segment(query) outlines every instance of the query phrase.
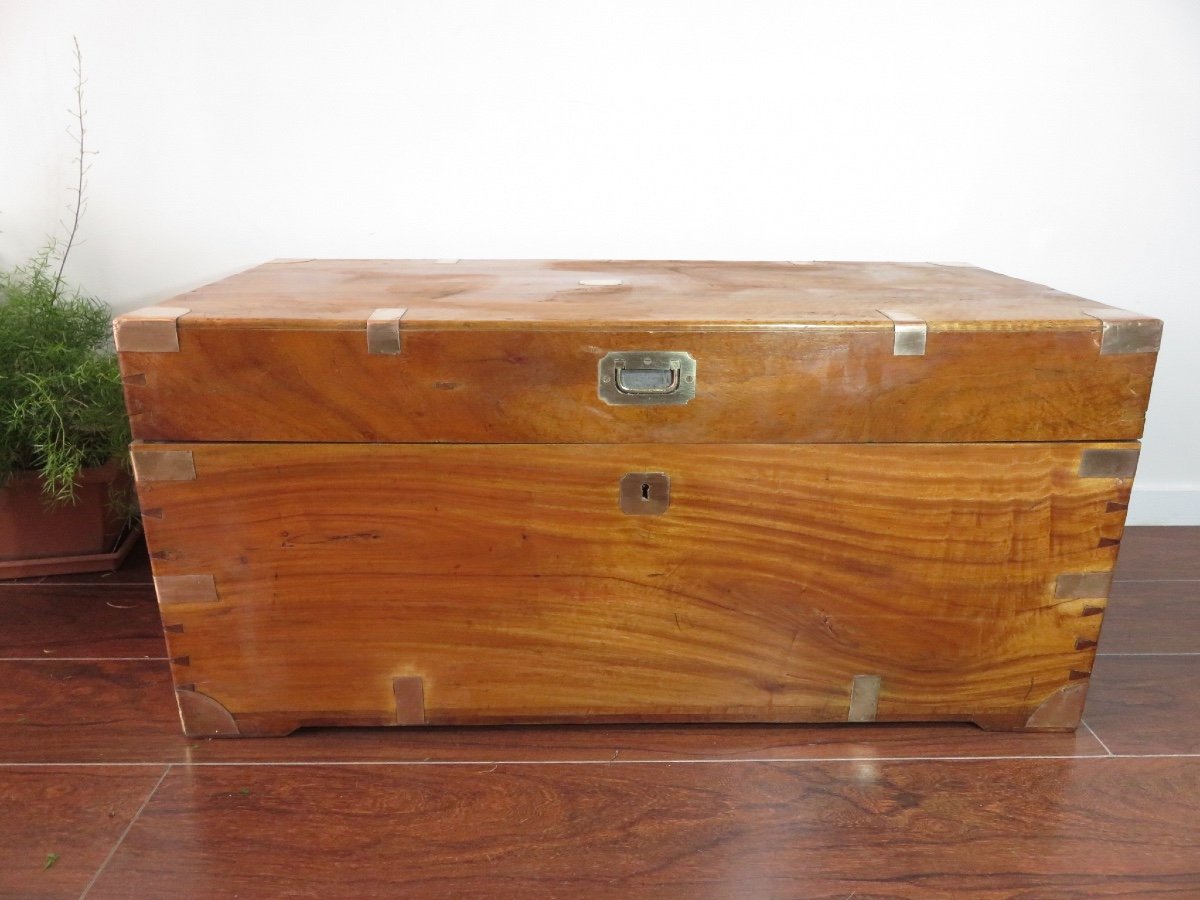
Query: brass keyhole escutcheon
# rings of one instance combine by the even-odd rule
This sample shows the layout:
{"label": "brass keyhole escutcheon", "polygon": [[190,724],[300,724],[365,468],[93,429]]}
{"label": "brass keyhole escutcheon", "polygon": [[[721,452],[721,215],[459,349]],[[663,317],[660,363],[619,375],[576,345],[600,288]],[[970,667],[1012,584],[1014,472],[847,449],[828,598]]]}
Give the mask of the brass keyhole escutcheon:
{"label": "brass keyhole escutcheon", "polygon": [[670,477],[664,473],[629,473],[621,478],[619,488],[619,505],[622,511],[630,515],[660,515],[666,512],[670,504]]}

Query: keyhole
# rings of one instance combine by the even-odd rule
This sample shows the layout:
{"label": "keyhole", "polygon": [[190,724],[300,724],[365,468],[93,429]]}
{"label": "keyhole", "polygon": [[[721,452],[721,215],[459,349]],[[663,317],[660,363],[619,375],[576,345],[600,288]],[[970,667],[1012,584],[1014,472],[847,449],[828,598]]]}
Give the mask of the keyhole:
{"label": "keyhole", "polygon": [[649,501],[650,497],[650,485],[647,483],[642,483],[641,488],[641,498],[645,501]]}

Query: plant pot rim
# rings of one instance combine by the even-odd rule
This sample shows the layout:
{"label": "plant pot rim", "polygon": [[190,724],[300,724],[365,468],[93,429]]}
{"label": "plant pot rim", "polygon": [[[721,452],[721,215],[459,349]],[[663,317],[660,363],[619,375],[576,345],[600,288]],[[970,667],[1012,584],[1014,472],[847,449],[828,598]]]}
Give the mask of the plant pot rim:
{"label": "plant pot rim", "polygon": [[109,552],[71,556],[35,558],[0,561],[0,581],[23,578],[95,572],[112,572],[120,568],[132,549],[142,537],[143,531],[140,524],[134,524],[127,528],[117,546]]}

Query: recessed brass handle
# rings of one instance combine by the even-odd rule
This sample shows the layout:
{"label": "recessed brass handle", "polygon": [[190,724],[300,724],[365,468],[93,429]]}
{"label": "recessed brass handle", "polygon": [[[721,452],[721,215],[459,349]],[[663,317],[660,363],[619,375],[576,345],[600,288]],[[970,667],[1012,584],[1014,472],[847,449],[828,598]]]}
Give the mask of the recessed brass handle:
{"label": "recessed brass handle", "polygon": [[665,394],[675,392],[681,384],[681,376],[678,364],[674,362],[667,368],[626,368],[625,360],[619,360],[615,367],[615,386],[620,392],[628,394]]}
{"label": "recessed brass handle", "polygon": [[696,360],[684,351],[626,351],[608,353],[600,360],[598,378],[598,394],[603,401],[612,405],[670,405],[685,404],[696,396]]}

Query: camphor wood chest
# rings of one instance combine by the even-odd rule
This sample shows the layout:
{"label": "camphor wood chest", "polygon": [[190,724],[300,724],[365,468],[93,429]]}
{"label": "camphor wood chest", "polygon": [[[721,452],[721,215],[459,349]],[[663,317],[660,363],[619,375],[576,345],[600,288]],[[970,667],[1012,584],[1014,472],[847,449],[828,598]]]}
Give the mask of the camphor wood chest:
{"label": "camphor wood chest", "polygon": [[1162,323],[981,269],[927,264],[822,263],[349,261],[278,261],[116,320],[116,336],[134,435],[135,470],[184,729],[191,735],[279,735],[305,725],[691,721],[804,722],[966,720],[993,729],[1072,730],[1081,714],[1134,473]]}

